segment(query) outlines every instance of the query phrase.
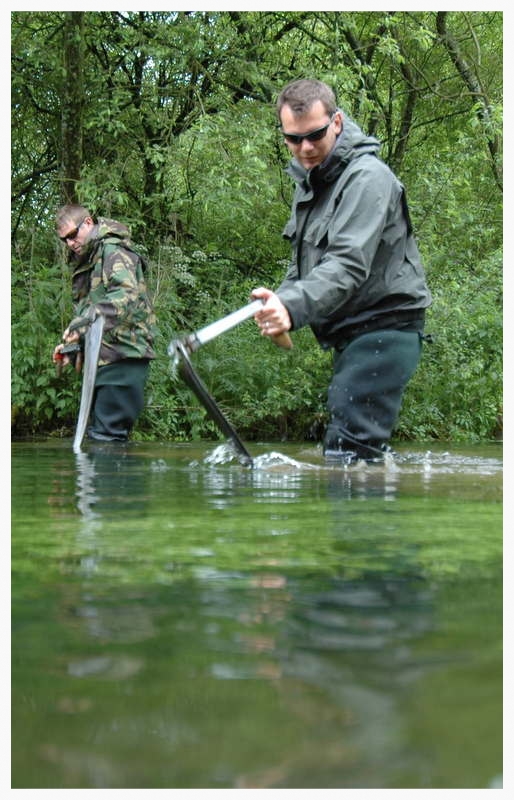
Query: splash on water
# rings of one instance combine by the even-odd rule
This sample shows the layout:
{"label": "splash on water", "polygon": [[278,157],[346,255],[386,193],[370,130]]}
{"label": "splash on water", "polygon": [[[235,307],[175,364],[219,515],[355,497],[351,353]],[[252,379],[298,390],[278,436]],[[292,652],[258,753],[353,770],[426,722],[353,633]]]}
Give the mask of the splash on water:
{"label": "splash on water", "polygon": [[391,472],[398,471],[399,467],[397,462],[393,453],[386,451],[383,457],[383,462],[385,470]]}
{"label": "splash on water", "polygon": [[[363,460],[350,464],[342,462],[326,462],[319,450],[305,452],[306,460],[298,460],[277,451],[270,451],[253,457],[252,471],[295,473],[313,470],[343,471],[353,474],[363,472],[373,474],[379,471],[389,474],[396,473],[420,472],[426,476],[443,473],[464,473],[495,474],[503,469],[502,458],[480,458],[443,451],[438,454],[429,450],[415,453],[409,452],[400,453],[386,452],[382,459],[369,463]],[[202,463],[209,466],[218,466],[230,464],[241,464],[240,456],[231,442],[227,441],[205,456]]]}
{"label": "splash on water", "polygon": [[261,470],[284,471],[294,470],[317,469],[315,465],[308,463],[298,461],[279,452],[273,451],[272,452],[263,454],[255,458],[253,464],[254,469]]}
{"label": "splash on water", "polygon": [[[365,469],[369,466],[363,459],[351,465],[344,462],[327,464],[324,460],[322,464],[313,463],[306,461],[300,461],[277,451],[272,451],[254,457],[252,461],[252,467],[254,471],[291,472],[326,469],[340,469],[356,471]],[[240,456],[230,441],[217,447],[203,459],[203,464],[218,466],[236,462],[240,462]],[[381,465],[388,471],[396,471],[398,467],[392,454],[386,453]]]}
{"label": "splash on water", "polygon": [[[252,466],[254,470],[267,470],[280,471],[312,469],[318,469],[315,465],[302,462],[296,460],[276,451],[272,451],[253,458]],[[240,461],[240,457],[230,441],[216,447],[216,448],[203,459],[204,464],[217,466]]]}
{"label": "splash on water", "polygon": [[221,465],[239,461],[239,457],[234,447],[231,442],[227,442],[216,447],[216,448],[203,459],[204,463],[208,465]]}
{"label": "splash on water", "polygon": [[481,457],[444,451],[437,453],[429,450],[419,453],[404,453],[396,458],[397,463],[401,468],[401,472],[412,471],[422,471],[426,476],[433,473],[442,474],[471,474],[494,475],[503,470],[503,458]]}

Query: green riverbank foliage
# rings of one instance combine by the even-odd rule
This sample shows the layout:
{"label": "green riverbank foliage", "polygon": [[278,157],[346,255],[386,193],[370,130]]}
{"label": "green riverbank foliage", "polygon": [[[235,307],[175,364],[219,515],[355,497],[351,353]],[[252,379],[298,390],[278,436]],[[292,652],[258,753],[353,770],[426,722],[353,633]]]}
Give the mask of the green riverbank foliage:
{"label": "green riverbank foliage", "polygon": [[[137,426],[135,437],[181,440],[220,435],[187,389],[173,374],[167,349],[171,337],[191,332],[247,303],[253,287],[279,285],[290,253],[280,234],[288,215],[292,186],[283,171],[289,157],[277,130],[273,102],[285,82],[300,76],[316,76],[335,87],[341,107],[367,131],[383,141],[382,156],[406,185],[414,224],[434,299],[426,324],[435,341],[425,346],[423,361],[408,389],[396,435],[402,439],[484,440],[502,435],[502,187],[501,183],[502,17],[501,12],[12,12],[12,435],[69,434],[76,420],[81,378],[70,371],[58,379],[50,355],[71,315],[68,268],[52,224],[57,207],[65,201],[86,203],[94,212],[125,221],[150,260],[149,281],[159,321],[158,357],[151,370],[147,407]],[[320,439],[325,421],[325,395],[330,373],[330,354],[322,352],[308,329],[293,333],[295,349],[285,353],[263,339],[251,320],[205,346],[193,358],[199,374],[245,439]]]}

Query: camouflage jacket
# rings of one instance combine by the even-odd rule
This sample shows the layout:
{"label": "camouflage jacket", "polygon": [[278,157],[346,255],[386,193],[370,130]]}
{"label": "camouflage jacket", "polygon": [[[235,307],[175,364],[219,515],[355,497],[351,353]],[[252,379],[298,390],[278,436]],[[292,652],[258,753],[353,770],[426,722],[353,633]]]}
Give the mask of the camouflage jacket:
{"label": "camouflage jacket", "polygon": [[134,249],[128,229],[121,223],[109,219],[99,218],[94,234],[78,258],[72,257],[72,294],[76,316],[70,324],[71,328],[78,327],[81,318],[89,316],[93,310],[101,312],[106,318],[99,361],[100,366],[129,358],[155,359],[153,344],[156,331],[156,320],[143,276],[146,266],[144,260]]}

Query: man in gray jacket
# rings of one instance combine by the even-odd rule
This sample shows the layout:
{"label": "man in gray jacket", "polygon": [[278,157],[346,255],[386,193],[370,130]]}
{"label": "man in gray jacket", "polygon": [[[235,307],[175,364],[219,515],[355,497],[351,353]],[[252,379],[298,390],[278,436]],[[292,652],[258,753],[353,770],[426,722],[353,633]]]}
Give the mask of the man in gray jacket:
{"label": "man in gray jacket", "polygon": [[378,155],[379,141],[366,135],[337,107],[333,91],[325,84],[315,80],[297,80],[285,87],[277,100],[277,112],[285,142],[294,157],[287,170],[296,183],[291,215],[283,234],[292,245],[292,259],[286,277],[276,292],[260,286],[252,294],[267,301],[255,318],[263,334],[271,336],[310,325],[322,348],[334,348],[334,374],[328,390],[329,423],[324,438],[324,454],[350,463],[361,457],[369,461],[383,455],[397,420],[405,387],[416,369],[421,353],[425,311],[432,301],[413,234],[403,186]]}

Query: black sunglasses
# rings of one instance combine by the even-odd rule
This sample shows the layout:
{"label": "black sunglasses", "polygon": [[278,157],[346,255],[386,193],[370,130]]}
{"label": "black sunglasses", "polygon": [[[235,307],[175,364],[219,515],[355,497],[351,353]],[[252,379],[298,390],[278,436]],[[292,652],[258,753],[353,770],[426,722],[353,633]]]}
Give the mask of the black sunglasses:
{"label": "black sunglasses", "polygon": [[61,237],[59,237],[61,241],[65,243],[69,240],[74,240],[77,236],[80,229],[80,228],[85,221],[85,218],[75,229],[70,232],[65,236]]}
{"label": "black sunglasses", "polygon": [[282,131],[285,140],[291,144],[298,145],[305,139],[312,142],[318,141],[324,138],[330,125],[334,121],[335,114],[333,114],[329,121],[325,126],[305,134],[290,134]]}

